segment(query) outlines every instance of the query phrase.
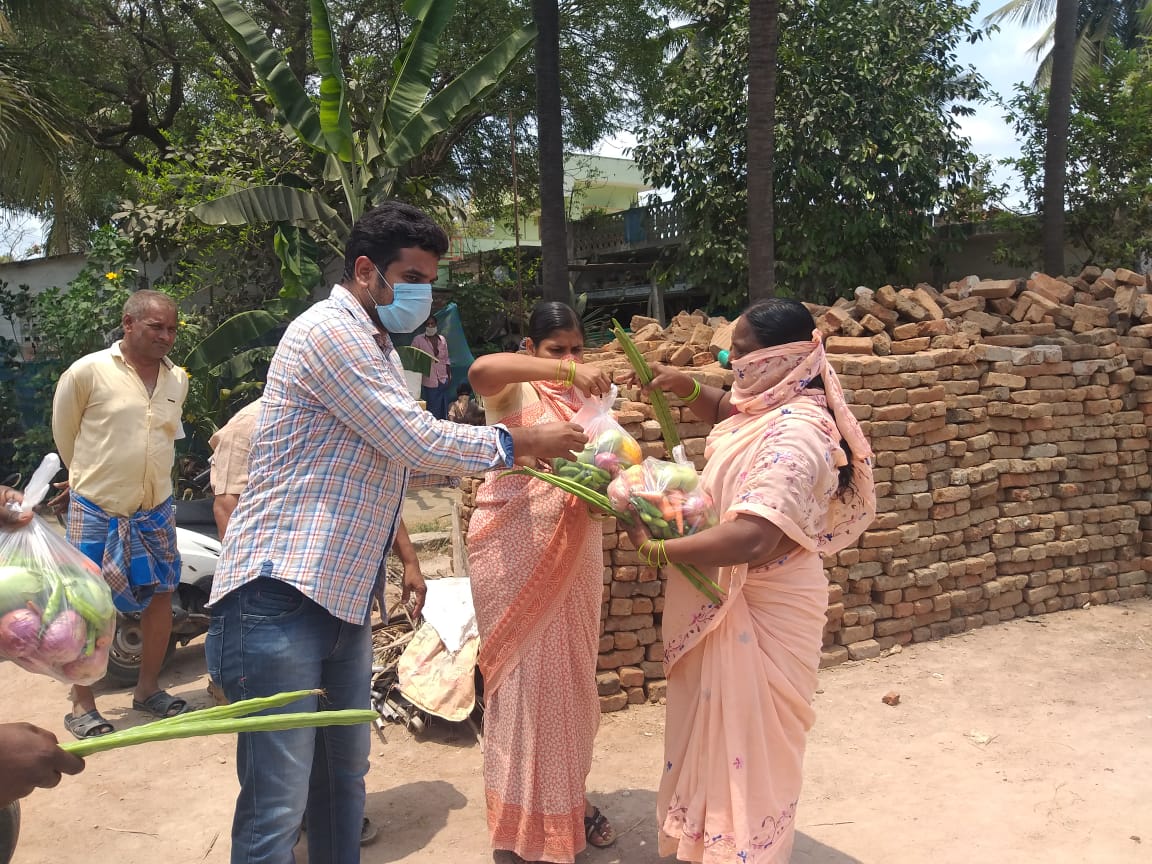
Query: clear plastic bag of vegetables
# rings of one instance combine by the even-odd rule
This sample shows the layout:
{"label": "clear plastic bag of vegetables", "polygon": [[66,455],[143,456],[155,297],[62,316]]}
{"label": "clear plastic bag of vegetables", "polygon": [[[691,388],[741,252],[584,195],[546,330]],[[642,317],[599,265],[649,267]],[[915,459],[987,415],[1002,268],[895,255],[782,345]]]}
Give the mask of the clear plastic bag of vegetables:
{"label": "clear plastic bag of vegetables", "polygon": [[585,403],[571,421],[582,427],[589,441],[573,459],[557,458],[552,463],[553,472],[601,493],[605,492],[610,482],[620,471],[640,463],[643,457],[640,445],[612,416],[612,409],[618,395],[618,389],[614,384],[604,396],[587,396]]}
{"label": "clear plastic bag of vegetables", "polygon": [[[110,591],[97,567],[37,515],[28,523],[9,530],[0,530],[0,659],[10,660],[30,671],[51,676],[68,683],[89,685],[104,677],[117,616]],[[44,498],[61,463],[55,454],[49,454],[37,469],[24,494],[23,505],[8,505],[27,513]]]}
{"label": "clear plastic bag of vegetables", "polygon": [[635,513],[653,539],[671,539],[691,535],[717,524],[718,518],[712,498],[699,487],[699,476],[691,463],[680,463],[648,458],[641,464],[627,468],[611,481],[607,493],[612,506],[619,510],[629,510]]}

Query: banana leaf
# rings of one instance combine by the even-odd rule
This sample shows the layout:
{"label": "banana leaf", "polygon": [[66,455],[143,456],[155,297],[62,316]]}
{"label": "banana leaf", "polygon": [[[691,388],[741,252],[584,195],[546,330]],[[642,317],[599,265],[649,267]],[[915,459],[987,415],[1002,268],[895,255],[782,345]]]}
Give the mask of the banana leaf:
{"label": "banana leaf", "polygon": [[417,372],[424,376],[430,375],[434,361],[434,357],[426,352],[411,346],[398,346],[396,349],[400,357],[401,363],[404,369],[411,372]]}
{"label": "banana leaf", "polygon": [[353,135],[350,116],[348,109],[344,80],[328,10],[325,0],[310,0],[312,24],[312,37],[313,55],[321,77],[320,90],[319,123],[330,152],[342,162],[351,163],[353,158]]}
{"label": "banana leaf", "polygon": [[438,57],[440,37],[455,9],[455,0],[407,0],[405,11],[415,23],[393,64],[392,85],[382,109],[385,132],[392,132],[400,128],[421,109],[428,97]]}
{"label": "banana leaf", "polygon": [[302,141],[317,150],[331,153],[322,130],[320,118],[310,97],[290,69],[283,55],[267,37],[264,30],[236,0],[210,0],[224,22],[230,38],[240,52],[251,64],[256,74],[292,129]]}
{"label": "banana leaf", "polygon": [[287,186],[270,185],[249,187],[197,205],[192,208],[192,214],[205,224],[242,226],[263,223],[285,222],[300,227],[322,226],[327,230],[330,246],[335,241],[339,252],[349,233],[348,227],[336,212],[319,193]]}
{"label": "banana leaf", "polygon": [[496,88],[505,72],[525,54],[537,36],[536,26],[530,25],[516,31],[507,37],[477,62],[430,99],[417,114],[411,117],[386,145],[384,159],[387,165],[400,166],[415,158],[434,136],[446,130],[463,116],[477,109],[479,102]]}
{"label": "banana leaf", "polygon": [[281,319],[262,309],[257,309],[239,313],[226,320],[199,343],[186,357],[184,365],[188,372],[193,375],[207,371],[229,361],[237,352],[263,336],[282,323]]}

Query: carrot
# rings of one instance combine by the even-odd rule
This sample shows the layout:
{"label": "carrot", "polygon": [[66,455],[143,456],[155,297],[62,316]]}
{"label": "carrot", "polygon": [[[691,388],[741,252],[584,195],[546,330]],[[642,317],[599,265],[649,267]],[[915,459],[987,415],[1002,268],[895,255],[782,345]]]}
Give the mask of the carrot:
{"label": "carrot", "polygon": [[684,524],[683,511],[682,507],[676,507],[674,510],[674,516],[676,523],[678,536],[684,536]]}

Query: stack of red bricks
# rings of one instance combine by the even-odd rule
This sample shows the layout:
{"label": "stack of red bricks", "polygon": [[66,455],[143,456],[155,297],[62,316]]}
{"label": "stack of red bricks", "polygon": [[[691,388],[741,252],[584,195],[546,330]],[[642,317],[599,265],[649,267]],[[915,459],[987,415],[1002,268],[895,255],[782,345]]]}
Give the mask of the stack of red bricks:
{"label": "stack of red bricks", "polygon": [[[1148,428],[1152,405],[1152,297],[1139,273],[1088,270],[1075,278],[983,281],[972,277],[938,292],[924,285],[911,289],[857,289],[856,298],[828,308],[812,307],[850,403],[875,449],[879,516],[857,545],[828,560],[829,598],[824,664],[875,657],[897,645],[933,639],[1009,619],[1144,596],[1152,573],[1152,479],[1148,455]],[[642,564],[626,536],[607,518],[603,536],[605,569],[598,684],[604,711],[663,697],[664,687],[659,630],[664,574]],[[644,318],[631,323],[648,358],[667,363],[682,346],[692,348],[686,372],[708,383],[730,385],[731,373],[715,364],[715,355],[730,337],[730,323],[698,313],[679,315],[664,332]],[[623,387],[618,417],[649,455],[664,456],[658,424],[637,388]],[[687,452],[700,468],[708,427],[672,400]],[[623,382],[628,367],[615,345],[586,358],[607,365]],[[467,510],[475,481],[464,484]]]}
{"label": "stack of red bricks", "polygon": [[854,300],[842,299],[830,307],[811,306],[830,353],[888,355],[908,355],[932,348],[965,348],[978,342],[1015,346],[1030,346],[1033,340],[1056,339],[1102,329],[1115,329],[1118,335],[1127,335],[1130,328],[1152,324],[1152,302],[1144,276],[1125,269],[1114,271],[1088,267],[1076,278],[1057,279],[1038,273],[1026,280],[982,280],[974,276],[955,282],[941,293],[928,284],[898,290],[889,285],[874,291],[864,287],[856,289]]}

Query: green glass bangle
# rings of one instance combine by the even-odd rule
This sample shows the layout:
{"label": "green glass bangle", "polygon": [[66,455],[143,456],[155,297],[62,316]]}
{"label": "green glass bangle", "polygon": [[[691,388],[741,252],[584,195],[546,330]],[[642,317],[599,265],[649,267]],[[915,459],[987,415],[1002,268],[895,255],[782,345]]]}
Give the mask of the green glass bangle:
{"label": "green glass bangle", "polygon": [[686,397],[681,397],[681,402],[686,405],[691,404],[699,398],[702,392],[702,387],[698,379],[694,379],[692,392]]}

